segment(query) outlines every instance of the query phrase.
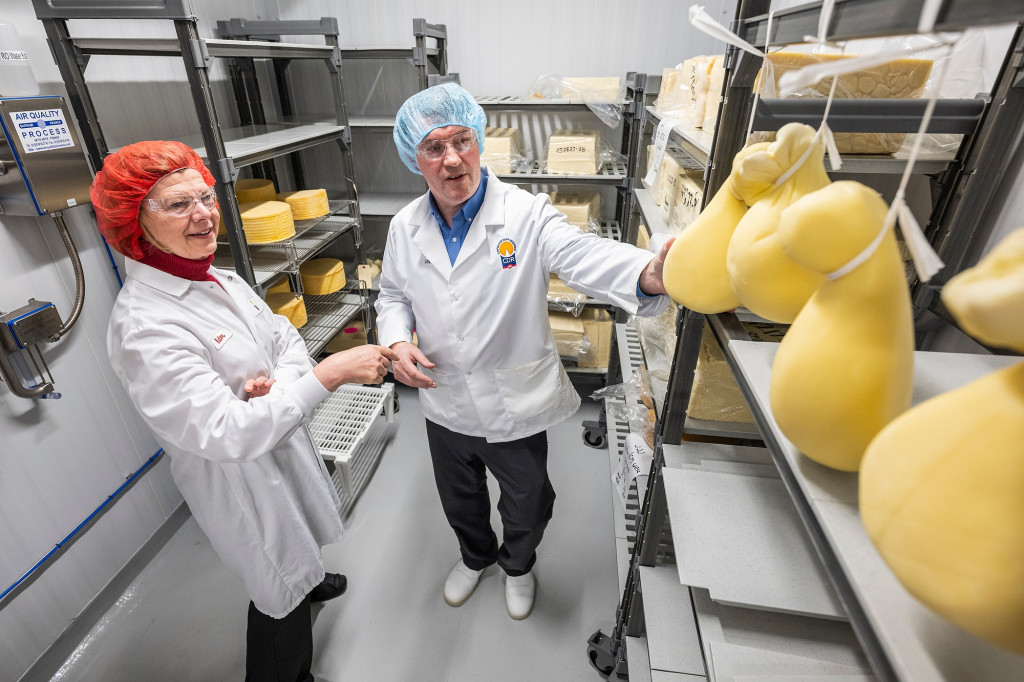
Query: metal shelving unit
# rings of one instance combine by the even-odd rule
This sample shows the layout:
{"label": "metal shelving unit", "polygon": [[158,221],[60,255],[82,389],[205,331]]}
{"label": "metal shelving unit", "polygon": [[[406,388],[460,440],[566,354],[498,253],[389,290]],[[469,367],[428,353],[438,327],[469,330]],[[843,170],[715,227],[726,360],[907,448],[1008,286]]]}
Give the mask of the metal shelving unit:
{"label": "metal shelving unit", "polygon": [[[746,646],[761,647],[754,673],[775,669],[795,677],[799,659],[813,654],[828,660],[831,674],[868,675],[880,680],[998,680],[1024,678],[1024,659],[984,643],[928,611],[902,588],[871,545],[858,518],[856,476],[813,466],[780,434],[771,416],[768,394],[771,360],[777,345],[751,342],[737,314],[720,314],[706,318],[758,423],[756,433],[726,423],[707,433],[685,416],[706,316],[679,309],[676,351],[664,409],[659,411],[657,447],[639,517],[631,565],[645,568],[628,576],[611,637],[599,632],[589,639],[588,658],[600,672],[615,677],[657,678],[656,640],[663,629],[689,623],[695,610],[708,676],[740,674]],[[673,530],[682,542],[692,520],[685,518],[688,473],[677,468],[700,471],[710,479],[722,480],[721,471],[750,478],[730,494],[782,497],[792,503],[786,522],[791,543],[798,528],[814,552],[772,553],[776,562],[796,556],[833,591],[846,622],[785,614],[751,592],[748,584],[726,585],[732,598],[754,603],[722,605],[707,590],[681,584],[690,592],[692,608],[681,607],[670,624],[652,613],[671,597],[651,587],[660,547],[671,507],[681,522]],[[1007,169],[1019,167],[1024,150],[1019,132],[1024,128],[1024,88],[1020,87],[1024,38],[1019,27],[990,100],[939,100],[929,132],[959,133],[965,135],[957,153],[919,158],[914,171],[931,176],[936,203],[926,232],[948,266],[938,286],[913,283],[916,312],[935,312],[940,284],[976,258],[1009,190]],[[705,166],[705,204],[731,171],[728,161],[740,149],[752,106],[752,86],[760,61],[730,47],[726,57],[726,74],[715,136],[676,129],[670,141]],[[828,38],[838,40],[916,32],[923,0],[895,4],[877,0],[838,0]],[[766,41],[769,0],[746,0],[740,3],[732,30],[757,47],[797,42],[816,32],[820,2],[772,14],[770,40]],[[924,102],[912,100],[835,101],[828,125],[841,132],[916,132]],[[946,390],[1011,362],[1003,357],[916,353],[916,401]],[[1024,20],[1022,8],[991,1],[947,0],[940,14],[937,31]],[[824,102],[760,100],[754,129],[775,130],[789,120],[820,121]],[[669,232],[649,190],[636,186],[628,230],[632,235],[641,218],[656,233]],[[843,173],[904,173],[907,159],[897,156],[844,156]],[[702,460],[702,446],[684,441],[683,434],[703,434],[732,439],[720,445],[729,455]],[[641,146],[659,117],[647,106],[638,142]],[[733,565],[710,572],[714,580],[725,581]],[[722,633],[727,618],[741,634]],[[791,598],[804,605],[808,596],[793,591]],[[767,448],[744,448],[762,439]],[[819,646],[830,638],[828,651]]]}

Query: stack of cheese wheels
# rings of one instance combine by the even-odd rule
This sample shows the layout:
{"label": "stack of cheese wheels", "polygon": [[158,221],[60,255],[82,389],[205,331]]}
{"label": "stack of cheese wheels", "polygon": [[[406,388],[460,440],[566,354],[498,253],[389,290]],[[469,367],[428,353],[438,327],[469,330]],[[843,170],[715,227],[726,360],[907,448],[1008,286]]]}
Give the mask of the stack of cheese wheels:
{"label": "stack of cheese wheels", "polygon": [[259,178],[245,179],[236,181],[235,186],[235,194],[239,203],[251,203],[263,201],[274,201],[277,197],[276,188],[271,180]]}
{"label": "stack of cheese wheels", "polygon": [[291,207],[293,218],[298,221],[320,217],[331,213],[327,194],[325,189],[321,189],[302,190],[291,192],[283,192],[276,195],[278,201],[287,203]]}
{"label": "stack of cheese wheels", "polygon": [[267,295],[275,293],[284,293],[291,292],[290,282],[288,278],[286,277],[270,287],[268,287],[266,291]]}
{"label": "stack of cheese wheels", "polygon": [[304,291],[309,294],[320,295],[333,293],[345,286],[346,281],[343,263],[339,260],[332,258],[317,258],[304,263],[299,267]]}
{"label": "stack of cheese wheels", "polygon": [[265,300],[266,303],[274,313],[287,317],[292,324],[297,328],[301,328],[307,321],[307,315],[305,305],[302,296],[290,292],[272,293],[268,293]]}
{"label": "stack of cheese wheels", "polygon": [[239,206],[244,230],[247,242],[254,244],[271,243],[293,236],[295,232],[294,222],[291,210],[287,203],[276,201],[262,201],[251,203],[244,203]]}

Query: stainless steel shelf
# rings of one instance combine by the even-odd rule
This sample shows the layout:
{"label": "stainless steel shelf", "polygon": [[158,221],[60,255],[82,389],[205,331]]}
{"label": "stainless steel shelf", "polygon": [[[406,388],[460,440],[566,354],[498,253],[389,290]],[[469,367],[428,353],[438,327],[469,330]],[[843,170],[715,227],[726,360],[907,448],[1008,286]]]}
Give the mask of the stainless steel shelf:
{"label": "stainless steel shelf", "polygon": [[[701,130],[685,128],[678,125],[670,132],[670,139],[678,144],[682,149],[686,153],[699,162],[702,166],[707,164],[713,137],[711,133]],[[662,118],[655,110],[654,106],[646,106],[645,111],[646,118],[655,126],[659,124]]]}
{"label": "stainless steel shelf", "polygon": [[[783,435],[772,417],[769,405],[769,387],[772,363],[778,344],[732,340],[723,349],[741,387],[762,426],[766,442],[788,490],[850,616],[850,620],[880,679],[919,680],[997,680],[1024,679],[1024,658],[989,645],[938,616],[912,597],[898,582],[868,538],[859,517],[857,475],[828,469],[804,457]],[[914,399],[916,403],[958,387],[991,372],[1020,361],[1015,357],[915,352]]]}
{"label": "stainless steel shelf", "polygon": [[[202,41],[209,57],[224,58],[326,59],[331,59],[333,52],[331,46],[257,41],[248,41],[221,39],[207,39]],[[74,38],[73,43],[83,54],[90,55],[147,56],[181,56],[181,46],[177,39],[106,38]]]}
{"label": "stainless steel shelf", "polygon": [[353,129],[377,131],[392,131],[395,123],[395,116],[353,116],[349,118],[349,124]]}
{"label": "stainless steel shelf", "polygon": [[652,191],[643,187],[639,183],[634,189],[634,194],[643,219],[651,235],[659,234],[672,236],[674,234],[670,230],[668,224],[663,215],[660,207],[655,203]]}
{"label": "stainless steel shelf", "polygon": [[521,184],[598,184],[624,186],[628,183],[628,172],[626,163],[619,163],[603,164],[595,175],[554,174],[543,171],[540,161],[533,161],[529,169],[521,172],[499,173],[498,177],[506,181]]}
{"label": "stainless steel shelf", "polygon": [[360,194],[360,211],[363,216],[394,216],[403,208],[411,202],[424,195],[423,194],[399,193],[382,193],[373,192]]}
{"label": "stainless steel shelf", "polygon": [[[373,46],[365,46],[363,47],[345,47],[340,50],[342,59],[414,59],[415,47]],[[426,57],[436,57],[441,53],[437,47],[426,48]]]}
{"label": "stainless steel shelf", "polygon": [[[535,110],[541,108],[552,110],[565,110],[586,109],[588,105],[583,100],[561,99],[548,99],[530,98],[514,95],[484,95],[476,97],[476,101],[481,107],[499,109],[508,111],[523,110]],[[611,103],[623,106],[630,104],[628,100]]]}
{"label": "stainless steel shelf", "polygon": [[350,322],[363,311],[363,298],[355,292],[354,283],[341,291],[326,295],[303,294],[307,315],[307,323],[298,330],[307,346],[310,357],[316,357],[331,340]]}
{"label": "stainless steel shelf", "polygon": [[[287,126],[283,124],[274,124],[229,128],[222,130],[227,156],[239,167],[246,166],[331,141],[343,139],[345,126],[327,123],[312,123],[303,125]],[[193,146],[197,153],[209,162],[204,146]]]}

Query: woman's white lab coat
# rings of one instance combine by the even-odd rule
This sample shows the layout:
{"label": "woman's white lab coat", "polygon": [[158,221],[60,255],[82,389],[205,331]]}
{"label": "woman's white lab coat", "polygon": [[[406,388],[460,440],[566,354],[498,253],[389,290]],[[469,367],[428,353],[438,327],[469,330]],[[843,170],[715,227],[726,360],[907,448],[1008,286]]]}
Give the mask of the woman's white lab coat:
{"label": "woman's white lab coat", "polygon": [[[259,610],[276,619],[288,614],[325,576],[320,546],[340,540],[343,530],[338,511],[341,505],[305,424],[316,405],[329,394],[310,371],[313,365],[302,339],[284,317],[274,315],[251,289],[235,274],[211,268],[220,283],[188,281],[129,259],[126,282],[115,303],[108,330],[107,346],[111,364],[137,409],[169,456],[173,477],[196,520],[227,567],[243,579],[248,594]],[[262,375],[278,380],[267,396],[246,400],[244,382]]]}
{"label": "woman's white lab coat", "polygon": [[[391,222],[385,250],[376,309],[380,345],[411,340],[415,328],[420,349],[437,367],[424,371],[435,379],[438,387],[419,391],[425,417],[451,430],[497,442],[527,437],[557,424],[575,413],[581,402],[561,364],[548,319],[546,296],[550,273],[555,273],[571,287],[636,314],[641,305],[636,293],[639,275],[655,254],[590,233],[584,233],[553,208],[547,195],[534,195],[489,175],[483,203],[452,266],[437,223],[430,212],[426,194],[403,209]],[[644,300],[640,314],[656,314],[667,305],[665,296]]]}

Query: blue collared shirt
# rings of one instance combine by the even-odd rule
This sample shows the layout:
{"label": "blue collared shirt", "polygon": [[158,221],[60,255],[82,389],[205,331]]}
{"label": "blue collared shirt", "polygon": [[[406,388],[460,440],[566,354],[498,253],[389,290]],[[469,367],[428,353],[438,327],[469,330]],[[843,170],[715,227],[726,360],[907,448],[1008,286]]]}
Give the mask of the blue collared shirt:
{"label": "blue collared shirt", "polygon": [[481,208],[485,195],[487,183],[487,171],[481,168],[481,179],[478,189],[465,203],[452,219],[452,224],[450,228],[442,215],[441,215],[432,193],[428,193],[428,199],[430,211],[439,226],[451,264],[454,265],[460,250],[466,238],[472,222]]}

